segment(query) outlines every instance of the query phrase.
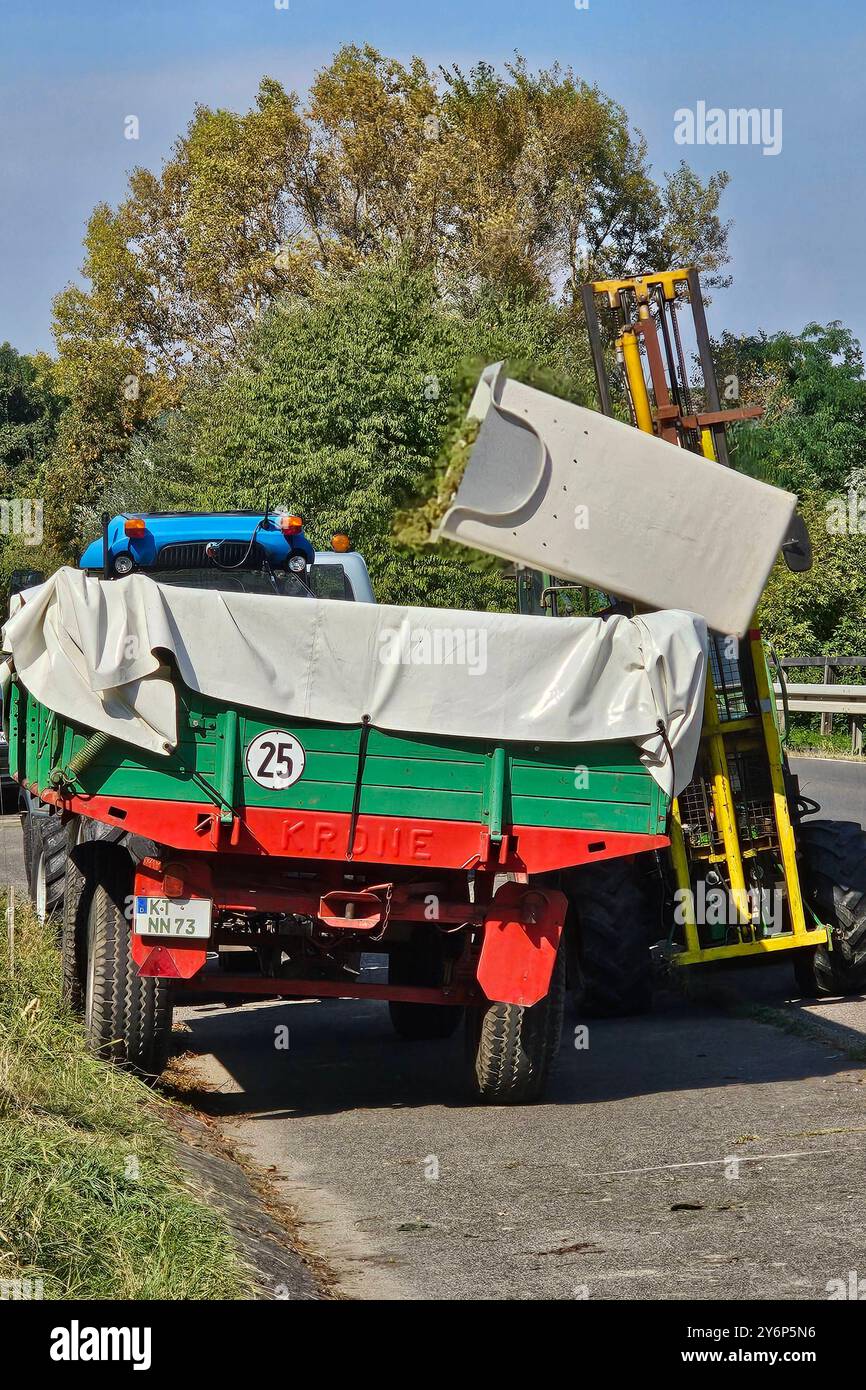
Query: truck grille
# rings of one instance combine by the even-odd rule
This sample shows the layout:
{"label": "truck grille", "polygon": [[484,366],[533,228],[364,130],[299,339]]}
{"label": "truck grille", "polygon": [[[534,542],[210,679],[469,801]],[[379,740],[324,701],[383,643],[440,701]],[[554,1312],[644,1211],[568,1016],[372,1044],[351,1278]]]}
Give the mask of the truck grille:
{"label": "truck grille", "polygon": [[[161,548],[152,567],[153,570],[200,568],[211,565],[206,553],[206,548],[210,541],[170,543]],[[218,554],[220,563],[224,565],[238,565],[244,558],[249,548],[249,556],[243,567],[260,568],[262,563],[262,556],[260,546],[256,542],[250,547],[248,541],[224,541],[219,548]]]}

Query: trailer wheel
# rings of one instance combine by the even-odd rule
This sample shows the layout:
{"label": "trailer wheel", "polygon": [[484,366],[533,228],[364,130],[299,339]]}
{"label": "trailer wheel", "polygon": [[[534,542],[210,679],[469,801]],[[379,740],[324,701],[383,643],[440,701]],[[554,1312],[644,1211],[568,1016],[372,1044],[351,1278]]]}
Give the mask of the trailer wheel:
{"label": "trailer wheel", "polygon": [[866,993],[866,832],[855,822],[818,820],[803,822],[797,827],[796,834],[804,899],[822,920],[834,928],[834,950],[822,945],[792,953],[797,988],[807,997]]}
{"label": "trailer wheel", "polygon": [[650,907],[642,876],[634,860],[622,857],[568,870],[563,876],[563,887],[571,907],[566,933],[568,952],[568,983],[579,1015],[587,1017],[620,1017],[648,1012],[652,1001],[652,982],[649,934]]}
{"label": "trailer wheel", "polygon": [[[417,932],[409,942],[395,946],[389,954],[389,984],[401,986],[436,987],[442,985],[444,962],[442,943],[440,935],[429,928],[424,932]],[[452,1036],[461,1021],[464,1011],[460,1006],[408,1003],[400,1001],[389,1001],[388,1008],[393,1027],[398,1036],[408,1041],[445,1039]]]}
{"label": "trailer wheel", "polygon": [[19,802],[19,815],[22,831],[22,848],[28,894],[32,893],[32,846],[31,813],[23,798]]}
{"label": "trailer wheel", "polygon": [[62,909],[61,948],[62,990],[65,1000],[74,1011],[79,1013],[84,1012],[87,969],[88,918],[93,890],[93,879],[78,866],[71,852],[67,855]]}
{"label": "trailer wheel", "polygon": [[88,875],[92,874],[87,920],[87,960],[84,1004],[86,1033],[91,1048],[97,1055],[148,1075],[158,1075],[165,1066],[170,1040],[172,1017],[171,985],[166,980],[139,977],[131,955],[131,928],[125,910],[133,887],[133,864],[126,849],[116,844],[97,843]]}
{"label": "trailer wheel", "polygon": [[68,847],[68,831],[56,812],[35,815],[28,811],[24,835],[25,846],[29,855],[28,884],[31,898],[39,920],[44,922],[60,909],[62,903]]}
{"label": "trailer wheel", "polygon": [[559,1050],[563,1020],[566,972],[565,950],[561,947],[555,963],[548,994],[534,1006],[525,1006],[495,1002],[466,1011],[466,1046],[472,1087],[477,1097],[485,1102],[503,1104],[528,1104],[540,1099]]}

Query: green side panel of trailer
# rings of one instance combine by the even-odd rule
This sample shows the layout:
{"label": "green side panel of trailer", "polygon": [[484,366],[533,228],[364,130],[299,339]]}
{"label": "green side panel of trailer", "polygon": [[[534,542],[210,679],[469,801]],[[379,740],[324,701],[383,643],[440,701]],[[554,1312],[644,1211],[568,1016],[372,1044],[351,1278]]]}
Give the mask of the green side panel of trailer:
{"label": "green side panel of trailer", "polygon": [[[665,795],[641,764],[637,748],[632,743],[538,744],[511,741],[500,746],[482,741],[394,733],[371,729],[362,779],[361,814],[476,822],[496,830],[500,824],[652,834],[664,833],[668,803]],[[361,729],[286,718],[247,708],[231,708],[178,687],[178,747],[166,758],[110,739],[76,777],[74,788],[86,794],[164,801],[187,801],[284,809],[351,813],[358,768]],[[68,768],[92,733],[60,718],[32,698],[18,680],[14,682],[10,702],[10,770],[29,784],[46,790],[53,768]],[[245,750],[256,736],[270,730],[290,733],[302,744],[306,759],[302,777],[286,790],[272,791],[258,784],[245,769]]]}

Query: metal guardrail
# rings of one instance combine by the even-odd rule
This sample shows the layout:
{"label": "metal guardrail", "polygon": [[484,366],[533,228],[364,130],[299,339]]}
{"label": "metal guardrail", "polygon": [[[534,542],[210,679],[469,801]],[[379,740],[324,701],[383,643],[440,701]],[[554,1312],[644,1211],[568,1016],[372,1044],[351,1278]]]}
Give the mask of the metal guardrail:
{"label": "metal guardrail", "polygon": [[792,669],[818,667],[832,670],[849,668],[866,667],[866,656],[831,656],[822,654],[821,655],[797,658],[781,658],[779,664],[785,669]]}
{"label": "metal guardrail", "polygon": [[[834,716],[847,716],[852,740],[852,752],[860,754],[864,753],[864,722],[866,718],[866,685],[838,683],[834,679],[837,672],[866,667],[866,656],[837,656],[820,655],[782,659],[777,663],[784,670],[815,668],[823,669],[824,678],[823,683],[786,682],[787,709],[793,713],[805,712],[821,714],[821,734],[832,734]],[[782,703],[781,685],[777,682],[774,687],[778,701]]]}
{"label": "metal guardrail", "polygon": [[[786,683],[788,708],[792,712],[804,712],[851,715],[866,715],[866,685],[832,685],[797,683]],[[775,684],[775,690],[781,699],[781,685]]]}

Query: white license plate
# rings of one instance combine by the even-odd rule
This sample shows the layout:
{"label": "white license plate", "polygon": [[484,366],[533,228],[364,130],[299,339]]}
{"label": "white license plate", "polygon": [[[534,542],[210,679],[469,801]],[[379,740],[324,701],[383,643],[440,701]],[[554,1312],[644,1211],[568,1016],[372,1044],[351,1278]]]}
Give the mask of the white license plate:
{"label": "white license plate", "polygon": [[212,900],[199,898],[170,898],[135,895],[134,931],[140,936],[158,936],[184,939],[209,938],[211,934]]}

